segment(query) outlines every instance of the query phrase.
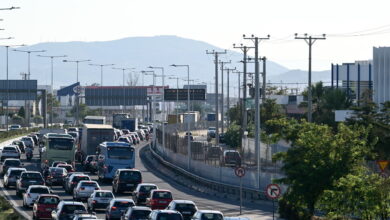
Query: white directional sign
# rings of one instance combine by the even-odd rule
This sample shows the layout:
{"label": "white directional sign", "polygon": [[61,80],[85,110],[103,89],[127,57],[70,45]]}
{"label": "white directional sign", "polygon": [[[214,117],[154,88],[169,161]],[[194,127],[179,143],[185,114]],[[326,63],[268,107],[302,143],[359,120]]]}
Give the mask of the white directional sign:
{"label": "white directional sign", "polygon": [[276,199],[280,197],[281,193],[281,187],[280,189],[279,185],[275,184],[269,184],[266,189],[266,194],[268,198],[272,199]]}

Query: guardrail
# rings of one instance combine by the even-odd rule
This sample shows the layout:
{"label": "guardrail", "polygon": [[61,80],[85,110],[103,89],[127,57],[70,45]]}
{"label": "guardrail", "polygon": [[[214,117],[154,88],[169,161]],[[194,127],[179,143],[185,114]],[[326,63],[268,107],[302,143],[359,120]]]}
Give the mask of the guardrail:
{"label": "guardrail", "polygon": [[[173,164],[165,160],[157,153],[155,151],[151,145],[149,145],[149,149],[154,157],[162,164],[177,173],[179,173],[194,181],[196,184],[219,192],[237,196],[239,197],[240,193],[240,187],[238,186],[219,182],[207,179],[189,172],[184,169]],[[243,199],[249,200],[253,202],[257,200],[269,200],[265,195],[265,191],[261,190],[254,189],[252,188],[242,187],[242,195]]]}

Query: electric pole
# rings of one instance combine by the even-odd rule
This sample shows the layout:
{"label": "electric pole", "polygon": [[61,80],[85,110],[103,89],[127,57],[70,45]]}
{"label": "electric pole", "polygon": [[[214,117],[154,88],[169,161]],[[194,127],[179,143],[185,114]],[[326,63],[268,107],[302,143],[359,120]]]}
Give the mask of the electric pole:
{"label": "electric pole", "polygon": [[303,39],[308,44],[309,48],[309,53],[308,80],[308,122],[312,122],[312,88],[311,84],[312,79],[311,77],[312,71],[311,73],[312,57],[312,45],[318,40],[325,40],[327,35],[323,34],[322,37],[314,37],[305,33],[303,37],[299,37],[297,33],[295,35],[295,39]]}
{"label": "electric pole", "polygon": [[218,52],[213,50],[211,51],[206,50],[206,54],[213,54],[215,57],[215,96],[215,102],[216,126],[216,145],[219,146],[219,111],[218,106],[219,106],[218,87],[218,55],[221,54],[226,54],[226,50],[222,52]]}
{"label": "electric pole", "polygon": [[244,34],[243,37],[245,39],[251,40],[254,42],[255,48],[255,101],[255,154],[256,156],[258,184],[258,185],[260,189],[260,165],[261,161],[260,152],[260,116],[259,95],[259,42],[263,40],[267,40],[271,37],[269,35],[265,38],[260,38],[253,35],[250,36],[252,37],[246,37]]}
{"label": "electric pole", "polygon": [[263,62],[263,70],[262,74],[263,78],[262,81],[263,79],[262,90],[262,103],[264,104],[266,100],[266,62],[267,58],[265,56],[261,58],[260,58]]}
{"label": "electric pole", "polygon": [[221,65],[221,99],[222,97],[221,102],[221,111],[222,123],[221,128],[223,134],[224,132],[224,66],[225,64],[229,64],[232,62],[230,61],[219,61],[219,62]]}
{"label": "electric pole", "polygon": [[[232,72],[236,70],[236,68],[225,68],[224,70],[228,71],[227,72],[227,112],[230,108],[230,71],[232,71]],[[229,126],[230,124],[230,118],[228,117],[227,125]]]}
{"label": "electric pole", "polygon": [[243,147],[243,144],[242,139],[244,135],[244,133],[247,129],[247,115],[246,108],[247,88],[247,54],[249,50],[255,48],[253,47],[243,46],[243,44],[240,44],[242,45],[236,47],[235,43],[234,45],[233,43],[233,47],[239,49],[241,49],[243,53],[243,97],[241,106],[242,114],[241,134],[241,139],[240,144],[241,142],[241,147]]}

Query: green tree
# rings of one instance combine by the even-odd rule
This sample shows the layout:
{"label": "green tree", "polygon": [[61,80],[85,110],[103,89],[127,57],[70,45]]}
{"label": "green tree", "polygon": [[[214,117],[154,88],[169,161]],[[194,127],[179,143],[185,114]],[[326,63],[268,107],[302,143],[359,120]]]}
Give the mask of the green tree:
{"label": "green tree", "polygon": [[23,106],[19,108],[17,115],[22,118],[26,117],[25,116],[25,109]]}
{"label": "green tree", "polygon": [[308,216],[313,216],[315,206],[322,193],[326,190],[332,189],[333,183],[340,178],[352,172],[355,167],[361,164],[369,153],[372,145],[367,139],[369,128],[358,126],[349,127],[341,123],[339,124],[337,132],[334,132],[331,127],[324,125],[319,125],[302,121],[282,119],[274,120],[267,122],[278,126],[279,128],[277,135],[281,138],[292,142],[292,147],[286,152],[281,152],[274,155],[274,160],[281,160],[283,164],[282,170],[286,176],[276,181],[288,185],[288,190],[284,194],[280,204],[281,208],[281,216],[286,218],[286,210],[307,211]]}
{"label": "green tree", "polygon": [[236,105],[227,110],[227,114],[228,118],[229,118],[231,123],[234,123],[238,125],[241,125],[242,121],[242,118],[241,105]]}
{"label": "green tree", "polygon": [[[93,115],[97,116],[101,114],[99,113],[102,112],[98,109],[93,109],[95,110],[90,109],[87,105],[82,103],[82,104],[79,105],[79,118],[81,119],[85,118],[85,116],[89,115]],[[77,115],[77,110],[76,106],[73,106],[71,110],[67,113],[67,117],[76,117]]]}
{"label": "green tree", "polygon": [[47,93],[47,114],[50,116],[53,110],[53,116],[54,118],[58,117],[58,113],[56,112],[55,112],[54,108],[59,107],[60,103],[56,98],[56,97],[49,93],[48,95]]}
{"label": "green tree", "polygon": [[228,128],[225,134],[225,140],[227,145],[235,148],[240,146],[240,142],[241,136],[240,131],[241,127],[235,123],[232,123]]}

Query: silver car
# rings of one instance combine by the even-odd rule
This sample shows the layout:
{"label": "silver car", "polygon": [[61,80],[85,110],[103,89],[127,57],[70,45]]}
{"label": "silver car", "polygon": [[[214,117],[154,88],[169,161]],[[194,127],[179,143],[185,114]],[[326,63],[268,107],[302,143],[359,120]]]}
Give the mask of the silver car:
{"label": "silver car", "polygon": [[18,146],[14,145],[10,145],[3,147],[3,149],[1,151],[1,155],[0,160],[2,161],[7,158],[16,158],[20,159],[21,152],[20,151]]}
{"label": "silver car", "polygon": [[96,181],[88,181],[82,180],[84,181],[80,181],[74,189],[73,192],[73,199],[76,200],[86,199],[90,197],[92,193],[96,190],[100,190],[101,189],[99,185]]}
{"label": "silver car", "polygon": [[20,177],[21,173],[27,171],[25,168],[9,168],[7,172],[4,176],[3,183],[4,181],[4,186],[5,188],[9,188],[11,186],[15,186],[16,188],[16,183],[17,181]]}
{"label": "silver car", "polygon": [[109,204],[114,197],[113,193],[111,191],[105,190],[95,190],[88,199],[87,202],[87,206],[88,210],[96,211],[94,210],[96,209],[106,209]]}

